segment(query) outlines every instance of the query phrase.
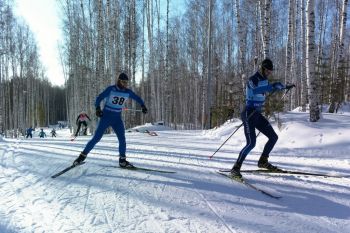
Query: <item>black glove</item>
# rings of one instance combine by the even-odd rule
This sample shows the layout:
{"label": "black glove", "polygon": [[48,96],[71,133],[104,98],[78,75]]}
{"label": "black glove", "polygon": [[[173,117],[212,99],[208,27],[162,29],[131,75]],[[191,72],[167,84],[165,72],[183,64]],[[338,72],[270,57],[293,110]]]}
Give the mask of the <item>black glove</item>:
{"label": "black glove", "polygon": [[285,87],[281,82],[276,82],[272,84],[273,88],[277,90],[281,90],[286,88]]}
{"label": "black glove", "polygon": [[142,110],[142,113],[146,114],[148,111],[148,110],[145,105],[143,105],[141,106]]}
{"label": "black glove", "polygon": [[286,85],[286,89],[289,90],[297,86],[294,85],[296,84],[289,84],[291,85]]}
{"label": "black glove", "polygon": [[96,108],[96,116],[98,117],[102,117],[103,116],[103,112],[99,106],[97,107]]}

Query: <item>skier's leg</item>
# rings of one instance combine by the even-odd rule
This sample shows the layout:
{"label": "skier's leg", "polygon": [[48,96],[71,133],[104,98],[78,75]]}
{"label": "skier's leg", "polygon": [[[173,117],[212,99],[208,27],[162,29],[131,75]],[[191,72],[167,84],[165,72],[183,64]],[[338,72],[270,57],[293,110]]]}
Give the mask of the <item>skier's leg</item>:
{"label": "skier's leg", "polygon": [[112,126],[112,127],[114,131],[117,136],[119,143],[119,152],[120,156],[125,156],[126,150],[126,146],[125,131],[124,124],[122,120],[121,115],[117,115],[119,116],[115,118],[113,123]]}
{"label": "skier's leg", "polygon": [[259,123],[256,128],[268,138],[268,140],[264,147],[264,149],[258,162],[258,166],[262,168],[265,168],[273,170],[278,168],[274,166],[268,162],[269,155],[272,150],[274,147],[278,139],[278,136],[271,125],[265,117],[261,116],[261,120],[260,118]]}
{"label": "skier's leg", "polygon": [[87,125],[86,121],[83,121],[82,124],[84,125],[83,134],[83,135],[87,135]]}
{"label": "skier's leg", "polygon": [[241,113],[242,117],[246,142],[246,146],[240,151],[239,156],[236,163],[238,166],[242,164],[246,157],[249,153],[255,146],[256,144],[256,139],[255,128],[256,116],[260,113],[254,113],[250,118],[251,111],[245,111]]}
{"label": "skier's leg", "polygon": [[78,136],[81,126],[82,123],[79,121],[78,123],[78,127],[75,134],[76,138]]}
{"label": "skier's leg", "polygon": [[110,124],[110,120],[106,117],[102,117],[100,120],[96,130],[93,137],[92,138],[87,144],[85,147],[85,148],[82,153],[86,155],[90,152],[93,148],[101,139],[105,131],[108,127]]}
{"label": "skier's leg", "polygon": [[125,129],[124,124],[121,118],[121,115],[119,115],[119,116],[116,120],[112,126],[112,127],[118,138],[119,144],[119,163],[120,167],[134,167],[131,163],[126,160],[126,148]]}
{"label": "skier's leg", "polygon": [[102,137],[104,132],[109,125],[109,121],[107,117],[103,117],[105,118],[101,118],[98,125],[94,135],[92,139],[88,142],[84,149],[80,154],[79,157],[72,163],[75,165],[82,163],[86,158],[88,154]]}

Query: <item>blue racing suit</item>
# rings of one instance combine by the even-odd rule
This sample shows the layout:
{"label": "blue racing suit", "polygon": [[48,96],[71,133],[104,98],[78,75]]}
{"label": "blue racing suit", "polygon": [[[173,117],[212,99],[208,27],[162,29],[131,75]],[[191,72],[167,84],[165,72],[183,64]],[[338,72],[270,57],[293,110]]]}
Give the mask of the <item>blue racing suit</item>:
{"label": "blue racing suit", "polygon": [[27,129],[26,134],[26,138],[30,137],[31,139],[32,137],[32,132],[35,130],[31,127]]}
{"label": "blue racing suit", "polygon": [[256,143],[256,136],[255,129],[257,129],[266,136],[268,137],[268,141],[265,146],[262,155],[268,157],[270,153],[278,139],[278,137],[274,130],[266,118],[261,114],[262,108],[265,102],[265,93],[284,89],[286,88],[280,83],[269,84],[267,77],[264,77],[260,72],[256,72],[253,76],[250,77],[247,83],[246,90],[246,105],[241,114],[241,118],[243,122],[245,135],[247,144],[240,152],[237,161],[238,164],[242,164],[249,152],[255,147]]}
{"label": "blue racing suit", "polygon": [[125,130],[124,125],[121,114],[126,102],[127,102],[128,98],[134,99],[137,102],[142,106],[144,105],[144,101],[131,90],[127,88],[121,89],[115,85],[113,85],[108,87],[101,93],[97,96],[95,103],[95,108],[99,107],[101,102],[105,99],[105,105],[103,111],[103,116],[101,117],[94,135],[92,139],[88,142],[85,148],[82,153],[86,155],[91,151],[96,144],[102,138],[103,134],[108,127],[111,126],[116,134],[119,142],[119,156],[125,156],[126,150]]}

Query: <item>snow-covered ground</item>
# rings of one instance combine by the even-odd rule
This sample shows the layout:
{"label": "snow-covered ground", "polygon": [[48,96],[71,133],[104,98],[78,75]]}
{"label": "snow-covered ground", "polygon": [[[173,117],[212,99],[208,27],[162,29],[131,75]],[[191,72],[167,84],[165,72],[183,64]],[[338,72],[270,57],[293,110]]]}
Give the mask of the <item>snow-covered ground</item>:
{"label": "snow-covered ground", "polygon": [[[137,132],[127,132],[127,154],[129,161],[138,166],[177,172],[173,174],[125,170],[111,166],[117,165],[118,151],[117,140],[114,135],[106,135],[89,155],[85,164],[74,169],[55,179],[50,176],[71,164],[85,146],[91,136],[79,137],[71,143],[69,132],[65,130],[57,130],[57,138],[9,139],[0,139],[0,232],[104,232],[204,232],[208,233],[243,232],[302,232],[313,233],[350,232],[350,115],[346,113],[336,115],[323,113],[323,117],[318,123],[309,123],[307,113],[291,112],[280,116],[282,122],[273,124],[280,138],[269,160],[284,169],[322,173],[345,176],[341,178],[330,178],[301,175],[261,174],[244,173],[244,176],[254,185],[282,198],[274,199],[215,173],[220,168],[230,169],[245,141],[242,127],[210,161],[209,157],[242,122],[238,121],[228,123],[217,129],[206,131],[181,131],[163,130],[157,131],[158,136]],[[257,140],[257,146],[247,158],[242,169],[256,169],[256,163],[266,141],[264,136],[260,135]],[[50,129],[46,129],[49,137]]]}

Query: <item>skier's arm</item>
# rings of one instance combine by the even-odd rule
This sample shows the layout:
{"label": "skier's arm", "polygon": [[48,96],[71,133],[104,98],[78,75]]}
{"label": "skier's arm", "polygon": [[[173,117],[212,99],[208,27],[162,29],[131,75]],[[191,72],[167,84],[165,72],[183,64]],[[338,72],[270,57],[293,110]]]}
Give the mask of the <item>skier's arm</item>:
{"label": "skier's arm", "polygon": [[95,103],[95,108],[99,108],[98,107],[100,108],[100,105],[101,101],[107,97],[108,97],[109,93],[110,93],[111,89],[113,86],[110,86],[108,87],[101,93],[97,96]]}
{"label": "skier's arm", "polygon": [[144,102],[141,97],[140,97],[134,93],[134,92],[129,89],[129,92],[130,98],[134,99],[134,100],[142,106],[145,106]]}
{"label": "skier's arm", "polygon": [[247,84],[249,88],[253,91],[253,94],[262,94],[264,93],[273,91],[273,86],[269,84],[267,85],[262,86],[258,86],[258,81],[256,84],[253,80],[249,80]]}
{"label": "skier's arm", "polygon": [[255,86],[253,82],[249,81],[248,85],[252,90],[254,94],[262,94],[268,92],[278,91],[286,89],[286,87],[280,82],[274,82],[274,83],[259,87]]}

